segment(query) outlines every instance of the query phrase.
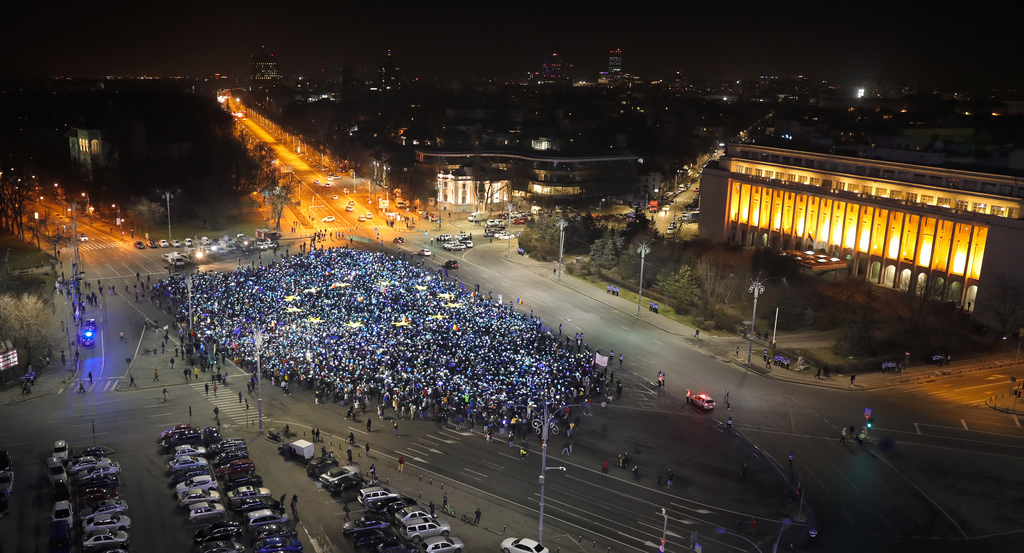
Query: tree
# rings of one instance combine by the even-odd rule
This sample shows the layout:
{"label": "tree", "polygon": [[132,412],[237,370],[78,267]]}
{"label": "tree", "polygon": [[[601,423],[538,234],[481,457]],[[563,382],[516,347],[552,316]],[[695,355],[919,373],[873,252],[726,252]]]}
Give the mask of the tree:
{"label": "tree", "polygon": [[919,281],[915,287],[911,278],[903,278],[892,292],[893,299],[889,305],[903,329],[908,340],[919,342],[923,339],[927,342],[927,338],[939,330],[939,324],[944,307],[943,299],[944,291],[941,287],[937,285],[938,279],[930,279]]}
{"label": "tree", "polygon": [[1024,280],[1019,277],[1003,273],[996,276],[985,286],[989,289],[983,298],[982,308],[995,323],[1002,336],[1010,336],[1024,327]]}
{"label": "tree", "polygon": [[692,267],[688,265],[684,265],[676,272],[663,275],[658,278],[654,286],[654,290],[676,301],[680,304],[693,307],[697,305],[697,295],[699,291]]}
{"label": "tree", "polygon": [[720,313],[721,307],[728,304],[737,292],[737,285],[740,280],[734,274],[726,272],[723,266],[705,256],[699,259],[694,267],[694,275],[699,293],[696,296],[696,306],[699,312],[707,319],[715,319]]}
{"label": "tree", "polygon": [[292,200],[297,189],[296,180],[293,174],[289,174],[273,185],[265,188],[260,191],[270,209],[269,220],[270,218],[272,230],[281,230],[280,222],[285,208]]}
{"label": "tree", "polygon": [[846,357],[865,357],[873,354],[875,345],[872,332],[877,324],[874,311],[869,297],[867,301],[859,302],[855,304],[854,308],[848,311],[841,328],[841,332],[836,341],[834,349],[837,354]]}
{"label": "tree", "polygon": [[24,350],[26,360],[34,359],[34,352],[45,349],[49,346],[48,333],[50,325],[50,308],[38,297],[27,293],[20,296],[8,295],[0,296],[0,334],[12,340],[14,344]]}
{"label": "tree", "polygon": [[145,197],[139,197],[131,200],[127,211],[130,216],[142,230],[149,230],[151,226],[160,223],[165,214],[165,207]]}
{"label": "tree", "polygon": [[618,264],[623,252],[624,246],[624,240],[614,231],[610,229],[604,232],[604,236],[593,243],[590,252],[590,257],[591,261],[600,267],[606,269],[614,268]]}

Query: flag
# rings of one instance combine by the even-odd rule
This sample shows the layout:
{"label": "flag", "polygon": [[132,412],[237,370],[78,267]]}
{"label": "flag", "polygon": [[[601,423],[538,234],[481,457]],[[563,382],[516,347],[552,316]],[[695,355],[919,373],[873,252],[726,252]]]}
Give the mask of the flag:
{"label": "flag", "polygon": [[609,356],[604,356],[598,353],[595,353],[594,363],[599,366],[603,367],[607,367],[609,359]]}
{"label": "flag", "polygon": [[523,303],[524,302],[520,299],[522,298],[517,298],[517,301],[519,305],[522,305]]}
{"label": "flag", "polygon": [[453,327],[453,331],[458,332],[459,329],[456,323],[455,325],[454,323]]}

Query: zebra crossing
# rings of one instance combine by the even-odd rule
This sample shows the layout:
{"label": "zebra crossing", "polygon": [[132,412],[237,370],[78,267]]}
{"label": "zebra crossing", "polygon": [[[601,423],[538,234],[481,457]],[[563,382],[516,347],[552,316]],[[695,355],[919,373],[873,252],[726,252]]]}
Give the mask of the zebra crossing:
{"label": "zebra crossing", "polygon": [[[93,251],[113,248],[122,247],[126,248],[130,247],[127,243],[115,242],[89,241],[91,242],[81,243],[78,245],[80,251]],[[68,252],[70,248],[66,247],[62,247],[61,252]]]}
{"label": "zebra crossing", "polygon": [[[238,424],[245,424],[247,420],[255,420],[257,416],[257,409],[256,400],[248,396],[244,389],[240,390],[238,386],[230,388],[218,385],[215,393],[212,382],[192,381],[187,385],[211,403],[210,412],[216,407],[219,411],[219,417],[223,423],[229,421]],[[206,384],[209,384],[209,392],[207,393]]]}

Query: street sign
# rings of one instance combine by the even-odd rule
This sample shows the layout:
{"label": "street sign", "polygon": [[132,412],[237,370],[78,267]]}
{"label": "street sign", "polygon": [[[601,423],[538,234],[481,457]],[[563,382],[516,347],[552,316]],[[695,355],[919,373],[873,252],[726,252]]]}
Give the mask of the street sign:
{"label": "street sign", "polygon": [[865,419],[870,418],[872,413],[872,409],[870,408],[865,408],[864,413],[864,415]]}

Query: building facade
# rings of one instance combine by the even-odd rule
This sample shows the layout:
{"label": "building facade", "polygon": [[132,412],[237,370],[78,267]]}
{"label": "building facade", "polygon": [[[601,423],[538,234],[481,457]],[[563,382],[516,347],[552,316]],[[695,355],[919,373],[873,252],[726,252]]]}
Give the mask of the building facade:
{"label": "building facade", "polygon": [[273,54],[262,52],[261,53],[250,56],[250,89],[271,88],[281,83],[283,79],[278,63]]}
{"label": "building facade", "polygon": [[[418,163],[436,166],[438,202],[457,205],[478,205],[486,199],[490,202],[525,201],[537,204],[571,204],[618,196],[628,197],[633,193],[638,157],[630,154],[610,155],[560,155],[556,152],[548,153],[525,151],[521,152],[417,150],[416,155]],[[472,166],[478,164],[481,169],[479,179],[473,179]],[[460,193],[463,188],[467,190],[466,194]]]}
{"label": "building facade", "polygon": [[702,180],[700,232],[706,236],[751,247],[824,252],[847,261],[847,274],[885,287],[940,291],[944,299],[972,312],[984,297],[983,277],[1019,272],[1018,256],[1024,251],[1024,221],[1020,220],[1024,195],[1024,181],[1009,176],[775,148],[749,144],[730,144],[718,167],[706,169]]}
{"label": "building facade", "polygon": [[72,128],[64,135],[68,139],[71,158],[80,166],[87,176],[93,175],[97,170],[106,166],[111,162],[114,155],[114,149],[111,143],[105,137],[106,131],[98,129],[90,129]]}

